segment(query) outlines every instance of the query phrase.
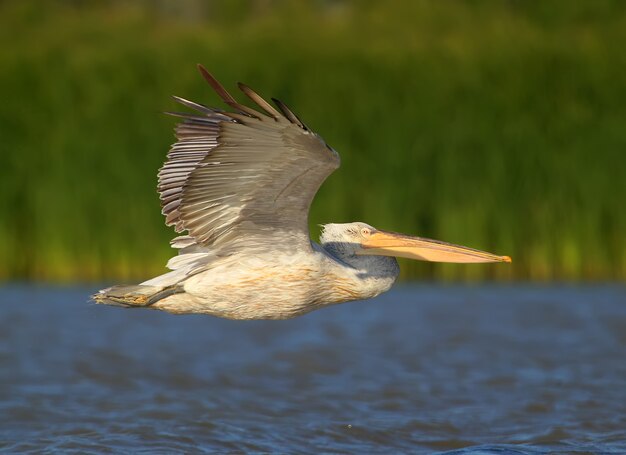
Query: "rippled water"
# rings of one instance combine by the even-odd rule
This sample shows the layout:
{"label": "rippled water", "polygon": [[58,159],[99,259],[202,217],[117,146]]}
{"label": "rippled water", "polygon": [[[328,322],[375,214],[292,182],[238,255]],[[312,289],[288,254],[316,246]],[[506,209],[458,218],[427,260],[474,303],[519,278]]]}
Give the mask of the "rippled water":
{"label": "rippled water", "polygon": [[339,305],[290,321],[235,322],[203,316],[175,316],[152,311],[96,306],[86,302],[91,289],[9,286],[0,290],[0,448],[5,451],[126,452],[165,453],[230,452],[351,453],[444,452],[465,454],[626,453],[626,289],[618,286],[578,287],[399,287],[375,300]]}

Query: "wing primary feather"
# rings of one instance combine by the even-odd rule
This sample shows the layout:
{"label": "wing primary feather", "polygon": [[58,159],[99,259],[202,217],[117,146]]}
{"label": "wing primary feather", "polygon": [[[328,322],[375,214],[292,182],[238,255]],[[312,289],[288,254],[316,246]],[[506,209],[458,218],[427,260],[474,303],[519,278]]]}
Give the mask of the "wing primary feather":
{"label": "wing primary feather", "polygon": [[[184,112],[166,111],[162,112],[167,115],[181,118],[199,121],[203,122],[201,123],[207,123],[211,121],[206,117],[199,116]],[[213,115],[216,113],[211,111],[211,115]],[[212,121],[215,123],[215,120]]]}
{"label": "wing primary feather", "polygon": [[198,69],[203,77],[226,104],[239,111],[249,116],[262,120],[261,114],[253,109],[252,109],[237,102],[230,94],[219,82],[216,78],[210,74],[202,64],[198,64]]}
{"label": "wing primary feather", "polygon": [[278,120],[282,115],[272,106],[253,90],[248,86],[240,82],[238,84],[239,89],[255,103],[260,107],[268,114],[276,120]]}
{"label": "wing primary feather", "polygon": [[209,115],[213,115],[220,112],[218,110],[193,102],[177,96],[173,96],[171,97],[179,103],[184,105],[190,108]]}
{"label": "wing primary feather", "polygon": [[198,68],[200,72],[203,77],[220,97],[221,97],[226,104],[237,103],[236,101],[228,92],[209,72],[202,64],[197,64]]}
{"label": "wing primary feather", "polygon": [[277,106],[284,115],[293,123],[297,125],[303,129],[308,131],[308,129],[300,119],[281,101],[275,98],[271,98],[272,100]]}

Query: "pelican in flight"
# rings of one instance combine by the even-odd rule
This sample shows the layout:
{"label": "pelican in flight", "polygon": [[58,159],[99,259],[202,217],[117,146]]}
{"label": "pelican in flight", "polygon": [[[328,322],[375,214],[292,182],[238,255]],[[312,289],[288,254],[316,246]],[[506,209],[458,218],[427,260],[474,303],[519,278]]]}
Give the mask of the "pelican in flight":
{"label": "pelican in flight", "polygon": [[276,108],[242,83],[237,86],[260,110],[238,103],[203,66],[198,65],[201,74],[232,111],[225,111],[176,97],[177,101],[197,113],[169,113],[183,119],[175,129],[177,139],[158,175],[158,189],[166,224],[182,235],[173,239],[170,244],[180,252],[166,264],[171,271],[137,285],[112,287],[100,291],[92,297],[98,303],[129,307],[145,307],[177,314],[200,313],[231,319],[288,319],[333,304],[374,297],[390,289],[399,274],[398,257],[427,261],[464,263],[511,262],[510,258],[444,242],[380,230],[361,222],[323,225],[319,244],[311,241],[308,229],[308,210],[321,183],[340,165],[339,155],[318,135],[312,131],[281,101],[272,98]]}

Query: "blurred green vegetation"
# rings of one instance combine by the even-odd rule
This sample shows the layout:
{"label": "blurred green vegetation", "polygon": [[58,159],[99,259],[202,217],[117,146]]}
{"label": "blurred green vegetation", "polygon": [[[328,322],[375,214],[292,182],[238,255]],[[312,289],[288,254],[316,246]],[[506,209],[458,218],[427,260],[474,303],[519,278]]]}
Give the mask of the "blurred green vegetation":
{"label": "blurred green vegetation", "polygon": [[164,226],[155,190],[156,173],[166,154],[175,121],[160,112],[179,109],[168,95],[174,94],[215,106],[219,101],[196,72],[195,64],[201,61],[234,93],[235,81],[244,81],[263,95],[281,98],[342,155],[342,167],[325,183],[313,205],[310,220],[314,237],[319,223],[362,220],[377,227],[436,238],[513,256],[513,265],[436,265],[404,261],[404,278],[563,280],[625,280],[626,272],[626,2],[617,1],[353,1],[158,1],[0,1],[0,210],[0,277],[6,280],[25,279],[58,281],[142,279],[163,272],[173,231]]}

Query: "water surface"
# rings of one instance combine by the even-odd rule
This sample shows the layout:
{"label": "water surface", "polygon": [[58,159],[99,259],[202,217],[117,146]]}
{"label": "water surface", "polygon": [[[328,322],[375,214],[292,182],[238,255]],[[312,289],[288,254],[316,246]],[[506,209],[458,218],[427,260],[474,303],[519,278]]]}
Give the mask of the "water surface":
{"label": "water surface", "polygon": [[7,452],[27,451],[183,453],[200,452],[379,453],[424,453],[441,452],[465,454],[626,453],[626,290],[619,286],[561,287],[508,286],[475,287],[401,286],[377,299],[334,306],[293,320],[238,322],[203,316],[175,316],[154,311],[97,306],[86,302],[91,289],[6,286],[0,291],[0,448]]}

